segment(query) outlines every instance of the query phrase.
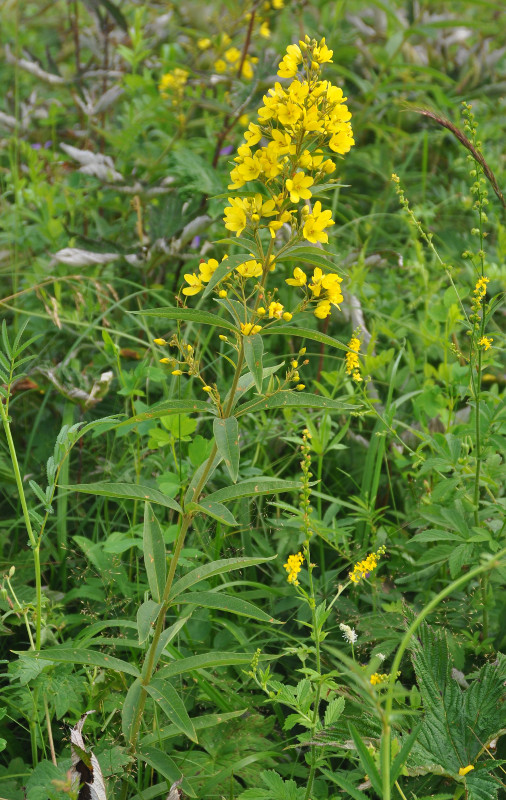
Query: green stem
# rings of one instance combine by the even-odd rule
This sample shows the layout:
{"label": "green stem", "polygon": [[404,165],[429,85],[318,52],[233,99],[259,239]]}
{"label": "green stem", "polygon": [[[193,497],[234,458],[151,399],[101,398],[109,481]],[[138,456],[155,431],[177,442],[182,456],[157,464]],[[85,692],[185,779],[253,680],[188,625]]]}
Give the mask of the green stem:
{"label": "green stem", "polygon": [[404,635],[395,656],[391,669],[383,716],[383,740],[381,772],[382,780],[382,800],[391,800],[391,782],[390,778],[391,756],[391,727],[390,723],[393,705],[394,687],[402,658],[409,645],[411,638],[424,620],[439,604],[443,600],[467,582],[500,566],[501,559],[506,558],[506,547],[493,557],[490,561],[475,568],[451,583],[430,601],[411,624]]}
{"label": "green stem", "polygon": [[[311,731],[313,740],[319,721],[319,709],[321,693],[321,660],[320,637],[316,616],[316,605],[311,563],[309,541],[307,541],[305,552],[308,568],[310,591],[310,602],[312,621],[312,630],[316,653],[316,671],[318,675],[318,680],[313,709],[313,715]],[[304,800],[310,800],[316,770],[317,752],[316,745],[312,744],[310,752],[310,770]]]}

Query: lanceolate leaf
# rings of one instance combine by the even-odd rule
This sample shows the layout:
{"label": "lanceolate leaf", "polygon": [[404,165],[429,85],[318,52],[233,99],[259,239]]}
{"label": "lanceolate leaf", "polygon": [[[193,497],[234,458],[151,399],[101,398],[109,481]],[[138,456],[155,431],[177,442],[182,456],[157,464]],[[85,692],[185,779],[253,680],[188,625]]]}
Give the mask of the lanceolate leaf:
{"label": "lanceolate leaf", "polygon": [[178,726],[181,731],[194,742],[198,742],[196,733],[183,702],[174,688],[169,682],[163,682],[155,679],[145,687],[147,691],[168,717],[169,721]]}
{"label": "lanceolate leaf", "polygon": [[182,514],[182,508],[176,501],[154,488],[136,484],[122,483],[115,483],[99,482],[101,483],[71,485],[59,487],[66,490],[118,499],[123,499],[144,500],[170,508]]}
{"label": "lanceolate leaf", "polygon": [[43,659],[55,663],[71,663],[88,665],[125,673],[136,677],[140,676],[139,670],[132,664],[101,652],[83,649],[62,647],[53,647],[40,651],[13,651],[25,658]]}
{"label": "lanceolate leaf", "polygon": [[[245,713],[245,709],[235,711],[226,713],[214,714],[204,714],[191,720],[196,731],[203,730],[226,722],[241,716]],[[153,733],[146,735],[141,741],[140,746],[142,750],[146,745],[155,744],[161,741],[180,735],[180,732],[177,726],[173,725],[162,726]]]}
{"label": "lanceolate leaf", "polygon": [[172,414],[191,413],[212,414],[216,413],[215,407],[209,403],[202,401],[189,399],[187,400],[171,400],[162,402],[152,406],[149,411],[143,412],[127,419],[119,424],[118,428],[140,422],[161,418]]}
{"label": "lanceolate leaf", "polygon": [[266,329],[262,333],[263,336],[271,334],[300,337],[300,338],[312,340],[343,351],[348,352],[348,347],[337,340],[316,330],[309,329],[292,326],[280,325],[275,325]]}
{"label": "lanceolate leaf", "polygon": [[206,592],[189,592],[179,596],[177,603],[187,603],[209,608],[214,608],[261,621],[270,623],[283,624],[258,608],[253,604],[240,598],[219,592],[208,591]]}
{"label": "lanceolate leaf", "polygon": [[215,502],[205,499],[198,503],[190,503],[185,506],[185,511],[190,513],[198,511],[205,515],[207,515],[228,526],[238,526],[238,523],[230,511],[221,502]]}
{"label": "lanceolate leaf", "polygon": [[[139,751],[138,756],[152,767],[162,776],[172,783],[178,781],[181,777],[181,771],[174,761],[165,753],[153,746],[145,745]],[[181,788],[185,795],[192,797],[196,797],[195,793],[190,784],[183,777]],[[144,795],[143,791],[141,795],[137,795],[133,800],[140,800]],[[165,787],[164,796],[166,795],[167,789]],[[157,793],[157,796],[162,793]]]}
{"label": "lanceolate leaf", "polygon": [[143,644],[147,639],[152,629],[152,626],[157,617],[161,607],[161,604],[148,599],[148,600],[141,604],[137,612],[137,623],[139,644]]}
{"label": "lanceolate leaf", "polygon": [[213,430],[218,451],[222,457],[233,482],[237,481],[239,466],[239,426],[235,417],[229,417],[224,419],[220,418],[216,418],[213,423]]}
{"label": "lanceolate leaf", "polygon": [[330,255],[339,260],[339,258],[336,254],[328,254],[323,250],[316,247],[303,246],[291,248],[283,253],[277,260],[283,263],[287,262],[306,263],[316,266],[333,273],[346,274],[343,270],[330,260]]}
{"label": "lanceolate leaf", "polygon": [[350,723],[349,728],[362,765],[362,767],[367,774],[376,793],[377,793],[380,798],[382,794],[382,781],[374,761],[367,747],[354,726]]}
{"label": "lanceolate leaf", "polygon": [[235,413],[236,418],[246,413],[253,413],[260,410],[266,410],[274,408],[294,407],[299,408],[321,408],[329,411],[342,412],[355,409],[357,406],[349,404],[344,400],[327,398],[309,393],[304,392],[286,391],[280,391],[272,395],[255,399],[238,407]]}
{"label": "lanceolate leaf", "polygon": [[166,580],[166,557],[165,544],[162,531],[159,523],[150,505],[147,501],[145,504],[143,534],[143,549],[144,561],[149,585],[153,599],[156,603],[160,603],[162,599]]}
{"label": "lanceolate leaf", "polygon": [[195,309],[181,308],[163,307],[161,308],[144,310],[141,312],[134,312],[142,315],[172,320],[180,320],[201,325],[202,324],[224,328],[231,331],[237,331],[236,327],[228,320],[207,312]]}
{"label": "lanceolate leaf", "polygon": [[250,664],[252,659],[252,653],[236,653],[212,651],[208,653],[177,659],[165,666],[161,667],[157,674],[157,678],[168,678],[198,670],[203,669],[207,670],[222,666],[239,665]]}
{"label": "lanceolate leaf", "polygon": [[207,496],[206,500],[216,502],[226,502],[244,497],[248,497],[285,492],[300,491],[300,483],[296,481],[285,480],[277,478],[271,478],[261,477],[253,479],[248,479],[237,484],[218,490]]}
{"label": "lanceolate leaf", "polygon": [[243,342],[245,359],[249,369],[254,378],[255,384],[258,391],[262,392],[263,370],[262,360],[264,347],[262,337],[258,335],[252,336],[243,336]]}
{"label": "lanceolate leaf", "polygon": [[243,569],[270,561],[277,558],[277,555],[265,558],[239,558],[223,559],[211,562],[196,568],[174,583],[170,595],[170,599],[173,600],[190,587],[201,581],[217,575],[224,574],[234,570]]}

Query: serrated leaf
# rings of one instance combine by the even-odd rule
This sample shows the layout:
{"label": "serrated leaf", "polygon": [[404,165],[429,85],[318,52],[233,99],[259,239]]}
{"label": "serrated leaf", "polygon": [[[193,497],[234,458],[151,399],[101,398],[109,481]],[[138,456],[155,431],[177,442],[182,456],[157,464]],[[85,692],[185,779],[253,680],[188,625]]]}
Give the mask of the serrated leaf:
{"label": "serrated leaf", "polygon": [[143,552],[145,567],[149,585],[153,599],[156,603],[160,603],[162,600],[166,579],[166,555],[165,544],[161,527],[149,503],[145,503],[143,534]]}
{"label": "serrated leaf", "polygon": [[155,679],[149,684],[145,686],[147,691],[164,712],[171,723],[175,724],[186,736],[196,743],[198,743],[197,735],[182,700],[177,692],[169,682],[162,682]]}
{"label": "serrated leaf", "polygon": [[240,598],[220,592],[206,591],[208,592],[189,592],[178,597],[178,604],[184,603],[222,610],[242,616],[273,624],[282,624],[280,621],[275,619],[263,611],[253,604]]}
{"label": "serrated leaf", "polygon": [[150,309],[131,313],[141,314],[147,316],[173,320],[179,320],[191,323],[210,325],[219,328],[224,328],[228,330],[238,332],[233,323],[224,318],[219,317],[209,312],[201,311],[193,309],[165,307],[164,308]]}
{"label": "serrated leaf", "polygon": [[262,392],[263,374],[263,366],[262,361],[264,349],[263,341],[262,337],[258,335],[252,336],[244,336],[243,339],[244,354],[247,365],[254,379],[258,392]]}
{"label": "serrated leaf", "polygon": [[343,697],[339,697],[331,700],[328,704],[325,710],[324,723],[325,727],[332,725],[341,715],[344,709],[345,701]]}
{"label": "serrated leaf", "polygon": [[216,418],[213,423],[213,430],[218,451],[222,457],[233,482],[237,482],[239,467],[239,427],[236,417],[228,417],[226,418]]}
{"label": "serrated leaf", "polygon": [[245,569],[249,567],[254,566],[276,559],[277,555],[263,558],[252,558],[248,557],[225,559],[214,561],[196,568],[174,583],[170,595],[170,599],[173,600],[190,587],[203,580],[238,569]]}
{"label": "serrated leaf", "polygon": [[255,399],[238,407],[235,413],[236,418],[246,413],[252,413],[259,410],[268,410],[274,408],[294,407],[295,408],[319,408],[331,411],[341,412],[356,409],[357,405],[351,405],[344,400],[327,398],[309,393],[284,390],[268,396]]}
{"label": "serrated leaf", "polygon": [[157,617],[161,607],[161,603],[149,599],[141,604],[137,612],[137,624],[139,645],[142,645],[147,639],[152,629],[153,624]]}
{"label": "serrated leaf", "polygon": [[60,486],[60,488],[81,493],[103,496],[111,498],[121,499],[144,500],[173,509],[179,513],[183,513],[181,506],[174,500],[158,490],[151,487],[136,484],[99,482],[101,483]]}

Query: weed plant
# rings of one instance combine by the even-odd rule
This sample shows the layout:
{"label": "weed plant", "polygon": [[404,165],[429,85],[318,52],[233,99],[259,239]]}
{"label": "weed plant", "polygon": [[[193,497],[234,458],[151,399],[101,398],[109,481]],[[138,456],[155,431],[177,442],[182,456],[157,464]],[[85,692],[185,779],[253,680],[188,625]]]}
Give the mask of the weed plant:
{"label": "weed plant", "polygon": [[505,439],[503,302],[505,236],[500,127],[505,47],[499,4],[455,3],[286,3],[282,0],[236,3],[26,2],[7,0],[0,11],[1,75],[7,88],[0,110],[0,266],[3,274],[0,385],[2,507],[0,625],[4,671],[0,700],[0,796],[8,800],[237,798],[241,800],[491,799],[504,797],[506,648]]}

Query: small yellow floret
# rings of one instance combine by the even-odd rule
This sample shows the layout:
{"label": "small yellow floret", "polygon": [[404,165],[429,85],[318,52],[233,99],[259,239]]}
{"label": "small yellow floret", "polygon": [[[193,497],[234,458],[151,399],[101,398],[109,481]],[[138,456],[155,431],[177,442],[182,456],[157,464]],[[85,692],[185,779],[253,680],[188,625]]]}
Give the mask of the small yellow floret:
{"label": "small yellow floret", "polygon": [[177,376],[179,376],[183,374],[182,370],[178,369],[176,369],[172,371],[172,375]]}
{"label": "small yellow floret", "polygon": [[167,344],[166,340],[162,338],[156,338],[153,340],[155,344],[162,346],[166,344]]}
{"label": "small yellow floret", "polygon": [[468,765],[460,768],[458,773],[460,776],[464,776],[471,771],[475,769],[473,765]]}

